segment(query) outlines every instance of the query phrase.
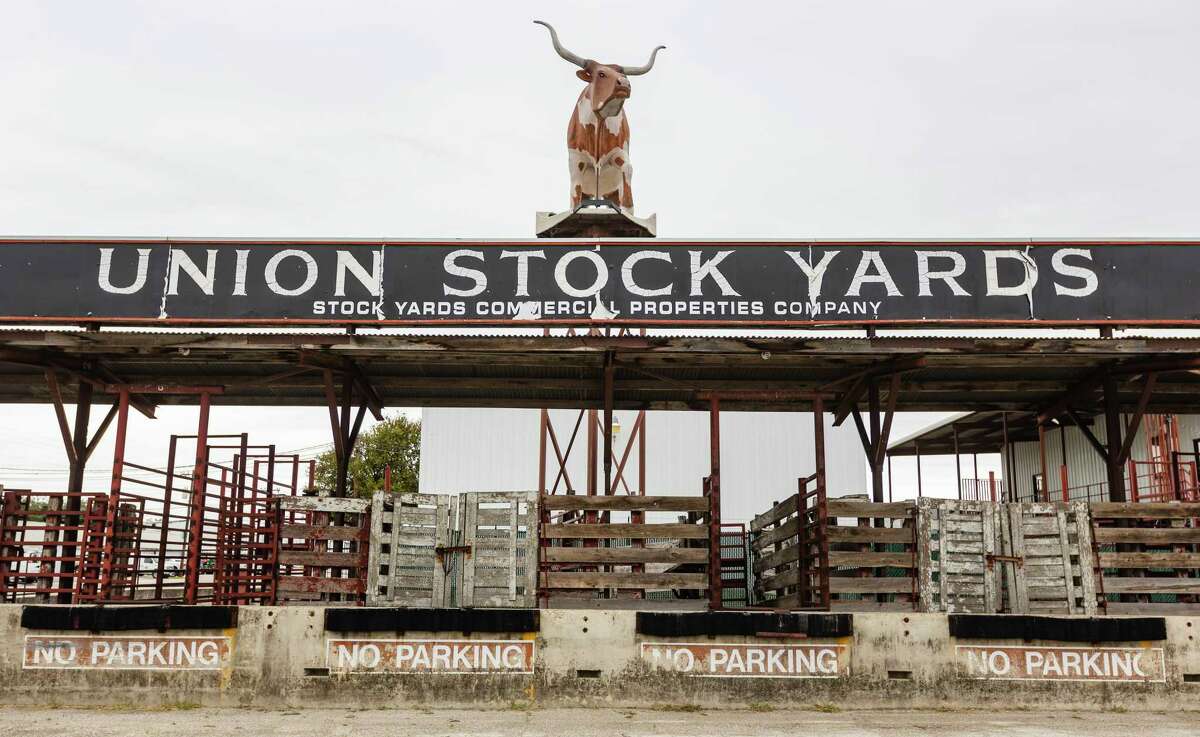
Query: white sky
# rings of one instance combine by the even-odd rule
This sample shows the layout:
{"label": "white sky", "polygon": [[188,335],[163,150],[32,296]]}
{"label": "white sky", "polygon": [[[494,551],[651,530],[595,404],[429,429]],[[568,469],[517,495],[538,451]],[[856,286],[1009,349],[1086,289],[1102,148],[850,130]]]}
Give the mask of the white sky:
{"label": "white sky", "polygon": [[[318,3],[310,2],[8,2],[0,8],[0,230],[9,235],[520,237],[532,235],[534,210],[560,209],[567,201],[565,126],[581,84],[532,18],[549,20],[572,51],[607,62],[640,65],[658,42],[668,45],[651,74],[635,78],[629,105],[638,214],[657,212],[663,237],[1115,237],[1200,235],[1200,95],[1196,95],[1200,4],[1185,0],[1099,1],[697,3],[693,2]],[[64,460],[51,408],[4,406],[0,434],[0,483],[49,489],[62,482]],[[329,429],[322,409],[216,410],[213,432],[244,428],[288,451],[325,444]],[[191,431],[195,411],[165,408],[159,421],[133,420],[129,455],[160,466],[167,434]],[[102,489],[111,448],[99,449],[90,477]],[[898,438],[931,418],[900,417],[893,430]],[[896,461],[897,489],[912,472]]]}

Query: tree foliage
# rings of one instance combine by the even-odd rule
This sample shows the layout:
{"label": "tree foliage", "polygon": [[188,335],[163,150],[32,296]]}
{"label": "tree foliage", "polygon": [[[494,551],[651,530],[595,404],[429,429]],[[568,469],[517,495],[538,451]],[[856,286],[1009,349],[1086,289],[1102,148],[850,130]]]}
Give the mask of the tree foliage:
{"label": "tree foliage", "polygon": [[[391,466],[392,488],[393,492],[414,493],[418,490],[421,424],[400,414],[378,423],[360,435],[351,458],[348,477],[350,495],[366,497],[375,491],[384,488],[385,468]],[[316,473],[317,484],[322,488],[335,489],[337,465],[334,450],[329,450],[318,458]]]}

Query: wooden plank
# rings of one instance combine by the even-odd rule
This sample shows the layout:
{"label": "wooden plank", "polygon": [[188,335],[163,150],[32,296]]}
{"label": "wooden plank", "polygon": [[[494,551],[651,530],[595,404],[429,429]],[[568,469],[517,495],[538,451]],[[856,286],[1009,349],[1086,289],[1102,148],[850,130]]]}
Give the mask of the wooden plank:
{"label": "wooden plank", "polygon": [[1076,524],[1077,536],[1079,577],[1081,584],[1081,595],[1083,602],[1084,614],[1090,616],[1097,614],[1098,600],[1096,585],[1095,555],[1092,537],[1092,527],[1086,501],[1071,502],[1071,508]]}
{"label": "wooden plank", "polygon": [[617,539],[647,539],[652,538],[675,539],[708,539],[707,526],[687,523],[639,524],[589,524],[581,523],[543,525],[543,536],[550,539],[600,539],[604,538]]}
{"label": "wooden plank", "polygon": [[1101,552],[1099,556],[1100,566],[1106,568],[1200,568],[1200,553],[1180,553],[1168,551],[1144,552],[1120,553]]}
{"label": "wooden plank", "polygon": [[555,547],[551,546],[544,549],[544,560],[548,563],[586,563],[609,564],[644,563],[706,563],[708,559],[708,550],[704,548],[665,547],[625,548],[601,548]]}
{"label": "wooden plank", "polygon": [[1105,593],[1119,594],[1128,593],[1157,593],[1200,594],[1200,578],[1148,577],[1121,577],[1104,575],[1102,580]]}
{"label": "wooden plank", "polygon": [[912,593],[912,580],[907,577],[873,577],[869,578],[855,577],[830,576],[830,592],[834,594],[859,593],[879,594],[884,593]]}
{"label": "wooden plank", "polygon": [[1056,513],[1056,517],[1059,528],[1059,538],[1061,547],[1062,571],[1065,601],[1068,613],[1074,615],[1077,611],[1076,592],[1072,572],[1072,553],[1068,535],[1066,513],[1065,509],[1059,508]]}
{"label": "wooden plank", "polygon": [[[478,496],[465,494],[459,497],[462,509],[462,544],[470,550],[475,548],[478,531],[477,524]],[[458,606],[463,607],[474,607],[474,590],[475,566],[473,557],[460,557],[462,572],[458,594]]]}
{"label": "wooden plank", "polygon": [[277,590],[283,593],[295,592],[304,593],[327,593],[362,594],[365,583],[363,579],[351,578],[331,578],[296,576],[283,576],[278,579]]}
{"label": "wooden plank", "polygon": [[1130,503],[1108,502],[1097,502],[1089,504],[1092,519],[1158,519],[1200,517],[1200,503],[1180,503],[1176,502],[1160,503],[1150,503],[1138,502]]}
{"label": "wooden plank", "polygon": [[912,544],[916,542],[914,528],[885,528],[863,527],[838,527],[830,526],[827,530],[829,542],[834,543],[848,542],[861,543],[899,543]]}
{"label": "wooden plank", "polygon": [[759,579],[759,586],[763,591],[772,592],[777,592],[784,589],[795,587],[799,584],[800,579],[799,572],[799,568],[794,568],[784,571],[774,576],[765,576]]}
{"label": "wooden plank", "polygon": [[658,589],[678,588],[685,589],[706,589],[708,584],[707,573],[620,573],[582,572],[575,573],[554,572],[542,573],[544,587],[554,589],[601,589],[605,588]]}
{"label": "wooden plank", "polygon": [[793,494],[782,502],[772,506],[768,511],[754,517],[751,521],[750,532],[758,532],[797,513],[799,509],[799,494]]}
{"label": "wooden plank", "polygon": [[938,611],[934,599],[935,585],[932,578],[933,568],[931,553],[931,519],[936,513],[935,508],[930,506],[927,500],[921,499],[918,504],[917,528],[919,532],[916,536],[918,555],[918,570],[917,568],[919,606],[921,611],[930,612]]}
{"label": "wooden plank", "polygon": [[705,497],[687,496],[644,496],[622,495],[603,496],[569,495],[544,495],[541,502],[545,508],[554,511],[657,511],[708,512],[708,501]]}
{"label": "wooden plank", "polygon": [[349,498],[314,497],[292,496],[274,497],[283,511],[297,511],[364,514],[368,509],[371,501],[365,499]]}
{"label": "wooden plank", "polygon": [[829,566],[834,567],[840,566],[864,568],[891,567],[902,568],[916,568],[915,553],[907,552],[870,552],[848,551],[829,551]]}
{"label": "wooden plank", "polygon": [[282,524],[280,528],[280,536],[286,538],[294,538],[312,540],[366,540],[368,536],[368,531],[358,527],[346,526],[333,526],[298,524]]}
{"label": "wooden plank", "polygon": [[361,553],[346,553],[319,551],[280,551],[278,555],[278,563],[285,565],[300,565],[322,567],[355,568],[363,566],[364,562]]}
{"label": "wooden plank", "polygon": [[858,518],[888,518],[892,519],[903,518],[911,518],[915,516],[915,505],[911,502],[878,503],[853,500],[829,499],[826,504],[828,516],[833,517]]}
{"label": "wooden plank", "polygon": [[1119,528],[1097,527],[1093,530],[1094,541],[1098,544],[1123,543],[1136,543],[1152,545],[1178,543],[1200,543],[1200,528]]}
{"label": "wooden plank", "polygon": [[[1019,566],[1009,563],[1004,566],[1007,581],[1011,584],[1009,590],[1011,612],[1019,614],[1029,612],[1029,596],[1027,583],[1028,569],[1024,566]],[[1009,523],[1006,530],[1008,534],[1006,540],[1008,544],[1006,554],[1023,561],[1026,557],[1024,514],[1019,504],[1007,505]]]}
{"label": "wooden plank", "polygon": [[[371,535],[369,540],[367,582],[366,591],[368,604],[384,603],[388,600],[380,592],[380,579],[382,536],[382,528],[384,513],[384,492],[376,492],[371,499]],[[280,560],[283,561],[284,552],[280,551]]]}
{"label": "wooden plank", "polygon": [[758,560],[755,561],[753,567],[755,572],[762,572],[793,563],[799,559],[801,550],[800,546],[796,545],[790,545],[790,546],[776,550],[761,556]]}
{"label": "wooden plank", "polygon": [[1107,602],[1106,609],[1109,614],[1132,615],[1176,615],[1195,616],[1200,615],[1200,603],[1158,602]]}
{"label": "wooden plank", "polygon": [[752,542],[753,549],[758,550],[784,542],[794,540],[797,536],[797,532],[802,521],[800,517],[794,517],[777,527],[763,531],[754,536]]}

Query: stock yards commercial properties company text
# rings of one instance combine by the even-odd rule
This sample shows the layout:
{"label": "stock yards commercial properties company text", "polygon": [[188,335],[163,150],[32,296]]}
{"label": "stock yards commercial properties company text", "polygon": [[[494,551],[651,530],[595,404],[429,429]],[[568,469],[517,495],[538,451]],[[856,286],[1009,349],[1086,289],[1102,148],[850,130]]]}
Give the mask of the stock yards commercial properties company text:
{"label": "stock yards commercial properties company text", "polygon": [[0,243],[0,316],[21,319],[108,319],[141,321],[480,322],[614,320],[620,321],[720,323],[987,321],[1104,321],[1118,313],[1127,321],[1195,321],[1196,306],[1170,296],[1173,285],[1187,290],[1200,268],[1200,248],[1189,244],[985,243],[762,243],[546,242],[542,243],[462,242],[313,243],[309,242],[117,242],[45,241]]}

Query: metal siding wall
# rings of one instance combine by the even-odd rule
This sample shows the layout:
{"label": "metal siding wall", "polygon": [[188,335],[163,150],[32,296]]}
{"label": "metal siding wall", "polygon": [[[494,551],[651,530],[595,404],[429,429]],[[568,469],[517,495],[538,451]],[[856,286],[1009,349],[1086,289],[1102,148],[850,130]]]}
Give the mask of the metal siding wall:
{"label": "metal siding wall", "polygon": [[[1076,488],[1084,485],[1106,483],[1107,475],[1105,464],[1079,429],[1071,425],[1066,428],[1067,461],[1070,487],[1076,489],[1071,498],[1084,498],[1085,490]],[[1017,443],[1017,463],[1015,472],[1022,495],[1028,495],[1033,474],[1040,473],[1040,457],[1037,442]],[[1049,485],[1051,500],[1061,500],[1062,491],[1058,471],[1062,456],[1059,433],[1062,429],[1046,431],[1047,471],[1051,478]],[[1200,415],[1179,415],[1178,428],[1181,450],[1191,452],[1193,438],[1200,437]],[[1149,459],[1144,427],[1139,425],[1130,456],[1135,460],[1142,461]],[[1103,422],[1097,421],[1091,428],[1095,436],[1103,443],[1108,440]],[[1125,476],[1128,483],[1128,470],[1126,466]],[[1123,415],[1123,422],[1129,418]]]}
{"label": "metal siding wall", "polygon": [[[423,411],[420,488],[423,493],[536,489],[538,478],[539,409],[484,409],[428,408]],[[808,413],[721,413],[722,475],[722,516],[725,521],[745,522],[796,490],[796,478],[813,473],[812,416]],[[698,412],[652,412],[647,414],[647,494],[687,495],[700,493],[701,480],[709,468],[708,413]],[[826,457],[828,490],[831,496],[868,493],[865,460],[854,426],[850,423],[834,429],[826,416]],[[574,487],[581,492],[586,488],[586,418],[567,467]],[[578,411],[554,410],[550,414],[561,446],[565,451]],[[622,427],[613,444],[618,462],[637,416],[635,412],[618,411],[613,414]],[[627,479],[638,478],[636,444],[625,467]],[[554,453],[548,443],[548,485],[553,485]]]}

